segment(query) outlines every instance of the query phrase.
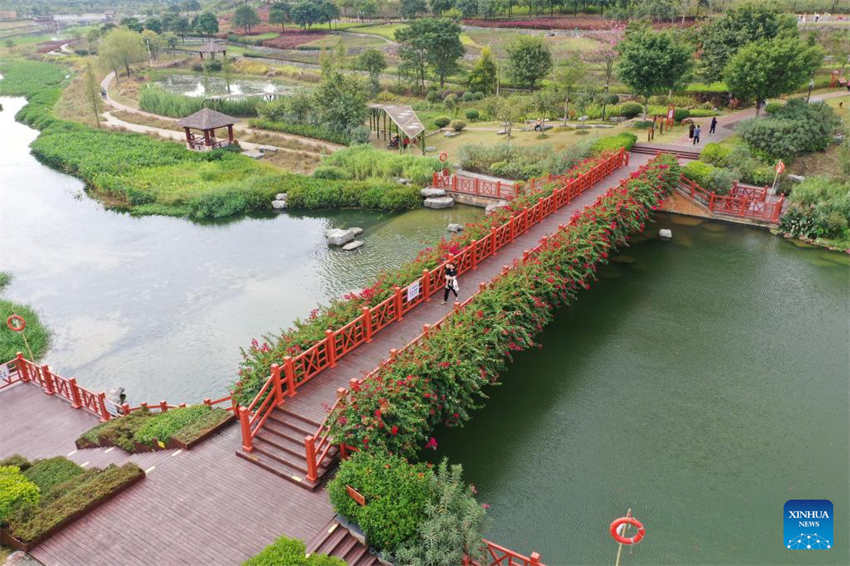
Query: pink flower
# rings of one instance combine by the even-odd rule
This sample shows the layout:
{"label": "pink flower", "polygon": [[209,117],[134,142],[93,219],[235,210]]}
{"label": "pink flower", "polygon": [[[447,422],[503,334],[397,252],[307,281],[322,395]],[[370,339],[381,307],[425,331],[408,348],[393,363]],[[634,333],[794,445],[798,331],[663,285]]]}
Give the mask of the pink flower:
{"label": "pink flower", "polygon": [[487,503],[483,503],[481,504],[482,508],[486,510],[490,508],[490,505]]}
{"label": "pink flower", "polygon": [[436,450],[438,445],[437,441],[434,437],[430,437],[430,438],[424,447],[429,449]]}

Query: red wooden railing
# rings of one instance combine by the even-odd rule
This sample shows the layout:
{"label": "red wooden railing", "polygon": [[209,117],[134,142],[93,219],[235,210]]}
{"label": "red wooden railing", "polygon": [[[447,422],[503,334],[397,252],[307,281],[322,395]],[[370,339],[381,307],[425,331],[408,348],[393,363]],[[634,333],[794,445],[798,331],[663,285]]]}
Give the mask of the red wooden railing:
{"label": "red wooden railing", "polygon": [[[285,396],[294,396],[297,390],[327,368],[335,367],[337,361],[361,345],[370,342],[374,335],[394,322],[402,320],[405,314],[442,290],[445,266],[453,260],[460,274],[476,268],[480,262],[494,254],[524,232],[573,200],[595,184],[628,162],[628,153],[621,149],[578,177],[553,176],[551,180],[562,183],[553,193],[531,206],[517,212],[501,226],[491,228],[490,233],[470,243],[458,253],[431,270],[423,269],[423,275],[404,287],[394,287],[392,295],[373,307],[363,307],[361,315],[337,330],[327,329],[325,338],[297,355],[283,357],[283,373],[275,378],[274,371],[249,405],[238,409],[243,437],[243,450],[252,451],[253,441],[271,410],[283,403],[283,384],[286,384]],[[267,401],[270,396],[282,399],[278,402]],[[313,453],[319,455],[313,446]]]}
{"label": "red wooden railing", "polygon": [[682,176],[680,181],[679,190],[707,207],[712,213],[716,213],[777,223],[782,213],[785,199],[784,195],[774,200],[769,200],[767,188],[734,185],[729,195],[720,195],[706,190],[692,180]]}
{"label": "red wooden railing", "polygon": [[531,178],[524,185],[521,181],[513,182],[504,182],[498,179],[493,180],[476,177],[470,177],[449,173],[447,169],[439,172],[434,172],[432,176],[432,187],[441,188],[451,192],[508,200],[512,200],[523,193],[539,190],[543,185],[554,182],[565,182],[565,176],[549,174],[538,178]]}
{"label": "red wooden railing", "polygon": [[[540,555],[533,551],[530,556],[525,556],[486,539],[482,539],[486,546],[486,550],[489,555],[483,566],[545,566],[540,560]],[[463,566],[476,564],[478,566],[476,562],[466,559]]]}

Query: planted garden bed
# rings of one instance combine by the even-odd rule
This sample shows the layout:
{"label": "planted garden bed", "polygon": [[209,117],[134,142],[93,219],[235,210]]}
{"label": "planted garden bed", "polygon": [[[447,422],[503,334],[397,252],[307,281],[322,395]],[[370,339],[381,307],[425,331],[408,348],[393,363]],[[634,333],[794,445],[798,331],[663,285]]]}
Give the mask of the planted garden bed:
{"label": "planted garden bed", "polygon": [[65,526],[106,502],[145,477],[143,470],[133,463],[127,463],[122,466],[110,465],[104,469],[94,468],[85,469],[64,457],[58,457],[30,462],[17,454],[0,462],[0,543],[20,550],[27,551]]}
{"label": "planted garden bed", "polygon": [[205,405],[195,405],[156,413],[143,409],[136,410],[125,416],[102,423],[83,433],[76,441],[77,449],[116,446],[130,453],[146,452],[164,449],[189,449],[215,433],[233,420],[233,415],[224,409],[209,407]]}

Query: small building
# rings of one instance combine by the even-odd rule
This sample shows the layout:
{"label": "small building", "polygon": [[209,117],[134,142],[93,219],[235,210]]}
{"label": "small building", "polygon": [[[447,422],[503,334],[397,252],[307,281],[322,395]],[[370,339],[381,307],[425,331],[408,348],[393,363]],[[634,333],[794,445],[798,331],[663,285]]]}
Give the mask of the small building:
{"label": "small building", "polygon": [[206,54],[211,59],[215,59],[216,54],[220,53],[222,57],[226,57],[226,45],[222,43],[216,42],[210,40],[198,47],[191,50],[198,53],[201,59],[203,60]]}
{"label": "small building", "polygon": [[419,145],[423,155],[425,151],[425,128],[412,107],[405,105],[369,104],[369,122],[370,130],[375,132],[377,138],[386,140],[388,148],[402,151],[413,145]]}
{"label": "small building", "polygon": [[[202,151],[206,151],[234,144],[233,129],[236,119],[220,112],[208,108],[204,108],[199,111],[178,121],[178,125],[184,128],[186,135],[186,141],[188,149]],[[215,130],[220,128],[227,128],[227,140],[218,140],[215,135]],[[191,130],[197,130],[203,132],[202,138],[196,136]]]}

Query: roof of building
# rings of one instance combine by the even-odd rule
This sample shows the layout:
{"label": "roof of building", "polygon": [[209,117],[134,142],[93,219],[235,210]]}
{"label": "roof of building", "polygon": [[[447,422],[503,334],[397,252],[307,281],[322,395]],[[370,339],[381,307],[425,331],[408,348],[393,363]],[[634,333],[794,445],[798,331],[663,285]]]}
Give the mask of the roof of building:
{"label": "roof of building", "polygon": [[199,111],[178,121],[178,126],[204,130],[213,129],[235,124],[237,120],[230,116],[208,108],[204,108]]}
{"label": "roof of building", "polygon": [[370,107],[384,110],[393,122],[408,136],[412,138],[417,136],[426,129],[425,127],[411,107],[406,105],[396,105],[372,104]]}

